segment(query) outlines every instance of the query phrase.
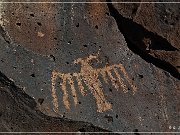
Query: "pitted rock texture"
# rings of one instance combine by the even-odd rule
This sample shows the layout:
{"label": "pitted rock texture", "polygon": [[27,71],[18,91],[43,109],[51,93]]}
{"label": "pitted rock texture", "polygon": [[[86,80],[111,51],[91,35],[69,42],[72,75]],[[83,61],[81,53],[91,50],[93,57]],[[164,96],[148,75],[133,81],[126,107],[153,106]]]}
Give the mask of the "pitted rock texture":
{"label": "pitted rock texture", "polygon": [[[72,121],[65,118],[58,118],[47,116],[42,113],[37,109],[37,105],[33,98],[32,98],[26,94],[25,94],[23,90],[14,85],[14,83],[1,73],[0,74],[0,102],[1,100],[0,109],[0,117],[1,123],[0,121],[1,132],[107,132],[109,131],[94,126],[91,124],[83,122],[77,121]],[[68,134],[72,134],[74,133],[70,133]]]}
{"label": "pitted rock texture", "polygon": [[[33,98],[36,103],[36,109],[41,112],[48,118],[54,116],[67,118],[73,121],[84,121],[110,131],[151,131],[163,132],[168,131],[178,131],[178,129],[169,129],[170,126],[179,126],[180,101],[179,84],[179,26],[179,12],[178,3],[172,11],[173,15],[167,15],[165,23],[162,21],[166,9],[173,5],[142,4],[88,3],[71,3],[51,4],[43,3],[41,4],[17,4],[1,5],[1,10],[0,63],[0,71],[13,81],[15,85],[23,89],[26,94]],[[30,113],[23,112],[27,117]],[[167,19],[171,16],[173,19]],[[24,131],[28,131],[27,127]]]}
{"label": "pitted rock texture", "polygon": [[[180,8],[179,4],[173,3],[154,3],[150,4],[146,3],[136,4],[113,4],[116,9],[123,17],[128,18],[130,19],[132,23],[140,24],[144,29],[143,31],[139,31],[139,34],[130,33],[127,30],[127,33],[131,39],[129,39],[133,42],[136,42],[136,44],[142,44],[143,41],[144,51],[148,51],[149,54],[156,58],[160,59],[169,63],[175,68],[179,71],[179,46],[179,42],[180,28],[179,30],[180,24],[180,19],[179,21],[180,15]],[[133,25],[128,29],[131,29],[137,26]],[[142,45],[138,48],[142,49]],[[144,34],[142,35],[142,37],[140,33]]]}

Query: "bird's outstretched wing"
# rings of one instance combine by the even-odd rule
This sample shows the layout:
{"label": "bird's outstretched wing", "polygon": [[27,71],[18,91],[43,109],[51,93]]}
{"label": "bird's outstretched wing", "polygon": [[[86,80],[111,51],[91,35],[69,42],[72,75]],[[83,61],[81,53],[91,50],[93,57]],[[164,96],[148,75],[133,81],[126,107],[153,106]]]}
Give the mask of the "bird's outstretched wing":
{"label": "bird's outstretched wing", "polygon": [[[133,91],[134,95],[137,90],[137,88],[132,82],[129,78],[129,77],[125,69],[122,64],[115,64],[111,66],[107,66],[103,68],[99,69],[97,69],[97,72],[102,75],[103,80],[107,83],[112,83],[112,84],[118,91],[121,87],[124,93],[128,92],[128,89],[124,82],[127,81],[131,87]],[[125,79],[123,79],[124,76]],[[122,76],[123,74],[123,77]]]}
{"label": "bird's outstretched wing", "polygon": [[57,71],[53,71],[52,74],[52,95],[53,99],[54,111],[58,112],[58,99],[56,95],[55,85],[56,85],[57,78],[59,78],[63,81],[60,84],[61,89],[63,93],[63,102],[65,106],[66,109],[70,109],[70,106],[67,88],[67,82],[70,86],[73,97],[75,107],[76,106],[78,102],[75,86],[74,79],[74,77],[76,77],[78,84],[79,90],[80,90],[82,95],[85,95],[84,88],[82,84],[82,80],[80,74],[78,73],[61,73]]}

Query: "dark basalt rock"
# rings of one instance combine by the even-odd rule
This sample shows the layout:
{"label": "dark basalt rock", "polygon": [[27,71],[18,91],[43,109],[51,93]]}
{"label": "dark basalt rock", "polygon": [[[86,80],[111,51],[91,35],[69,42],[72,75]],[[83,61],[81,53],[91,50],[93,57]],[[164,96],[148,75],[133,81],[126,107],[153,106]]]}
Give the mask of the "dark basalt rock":
{"label": "dark basalt rock", "polygon": [[2,102],[0,104],[0,115],[2,131],[90,131],[136,132],[158,132],[179,131],[179,107],[180,103],[179,82],[179,30],[179,4],[140,4],[94,3],[84,4],[80,3],[40,4],[33,4],[17,3],[15,4],[4,4],[1,8],[0,47],[0,88],[0,94]]}
{"label": "dark basalt rock", "polygon": [[[122,16],[136,25],[128,25],[130,26],[123,29],[131,29],[134,27],[136,27],[140,24],[139,26],[143,28],[144,30],[137,29],[141,33],[137,34],[131,33],[128,32],[132,32],[130,30],[126,31],[131,39],[130,38],[131,42],[136,42],[136,46],[140,45],[139,46],[139,49],[142,49],[142,41],[144,45],[144,47],[143,48],[148,50],[150,55],[154,57],[163,61],[165,61],[172,65],[179,72],[179,39],[180,31],[179,27],[180,23],[179,17],[180,13],[180,5],[175,3],[142,3],[140,4],[135,6],[135,4],[113,4],[116,9],[121,16],[122,13]],[[124,8],[126,7],[132,7],[130,8]],[[133,13],[134,9],[136,12]],[[133,29],[134,32],[136,28]]]}
{"label": "dark basalt rock", "polygon": [[0,72],[0,103],[1,101],[0,108],[0,117],[1,123],[0,121],[1,132],[111,132],[94,126],[92,124],[78,121],[74,121],[64,118],[57,118],[44,115],[43,113],[38,110],[36,105],[37,105],[33,98],[32,98],[26,94],[23,90],[19,88],[11,81],[4,75]]}

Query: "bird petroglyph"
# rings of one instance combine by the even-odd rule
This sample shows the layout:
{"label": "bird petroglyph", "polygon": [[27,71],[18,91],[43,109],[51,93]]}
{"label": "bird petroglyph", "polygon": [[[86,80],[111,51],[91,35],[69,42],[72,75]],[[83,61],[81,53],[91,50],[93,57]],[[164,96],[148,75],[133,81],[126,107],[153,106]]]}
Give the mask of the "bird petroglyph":
{"label": "bird petroglyph", "polygon": [[[107,101],[104,94],[103,90],[102,83],[98,77],[101,75],[105,83],[107,84],[111,83],[114,87],[116,90],[120,90],[121,88],[124,93],[128,92],[127,84],[126,86],[125,81],[127,81],[131,87],[133,91],[133,95],[137,90],[138,89],[136,87],[129,78],[129,77],[125,69],[122,64],[115,64],[110,66],[106,65],[105,67],[101,68],[93,68],[89,62],[93,59],[97,59],[98,56],[90,55],[87,57],[83,58],[79,58],[74,61],[74,64],[80,64],[81,66],[80,72],[70,73],[62,73],[58,71],[54,70],[52,73],[52,94],[54,110],[57,113],[59,109],[58,100],[56,93],[57,92],[55,86],[57,83],[57,79],[59,78],[63,81],[60,83],[60,87],[62,91],[63,95],[63,103],[66,109],[70,109],[69,94],[68,96],[67,86],[67,82],[70,86],[71,92],[73,96],[74,106],[76,106],[78,102],[78,96],[76,92],[75,83],[77,83],[80,93],[84,96],[86,95],[85,86],[82,84],[85,84],[91,92],[93,95],[96,101],[97,108],[97,112],[103,112],[112,108],[112,104]],[[125,77],[120,76],[120,71],[123,76]]]}

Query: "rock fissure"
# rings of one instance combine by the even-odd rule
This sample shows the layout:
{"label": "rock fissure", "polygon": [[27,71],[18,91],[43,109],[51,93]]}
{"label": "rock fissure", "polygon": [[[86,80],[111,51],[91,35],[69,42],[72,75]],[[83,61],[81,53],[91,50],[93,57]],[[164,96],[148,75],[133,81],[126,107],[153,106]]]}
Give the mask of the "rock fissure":
{"label": "rock fissure", "polygon": [[167,62],[163,60],[152,56],[150,53],[151,50],[155,50],[174,51],[178,51],[178,49],[174,47],[164,38],[152,32],[150,32],[141,26],[141,25],[134,22],[130,19],[123,17],[112,4],[113,3],[108,3],[112,1],[111,0],[107,0],[107,5],[109,9],[110,14],[115,20],[121,33],[123,34],[125,39],[127,43],[128,48],[134,53],[138,55],[147,62],[150,63],[151,63],[157,67],[164,70],[169,73],[174,77],[178,79],[180,79],[180,75],[178,71],[174,66]]}

